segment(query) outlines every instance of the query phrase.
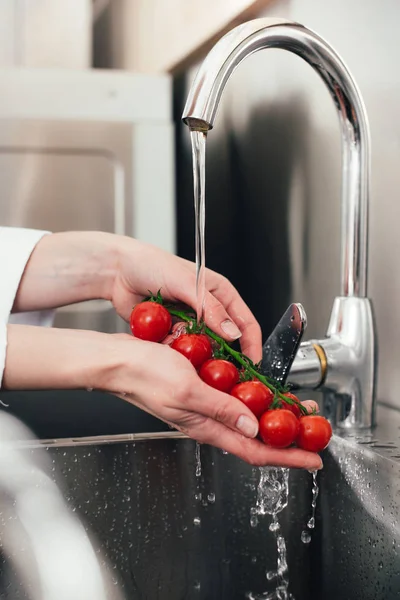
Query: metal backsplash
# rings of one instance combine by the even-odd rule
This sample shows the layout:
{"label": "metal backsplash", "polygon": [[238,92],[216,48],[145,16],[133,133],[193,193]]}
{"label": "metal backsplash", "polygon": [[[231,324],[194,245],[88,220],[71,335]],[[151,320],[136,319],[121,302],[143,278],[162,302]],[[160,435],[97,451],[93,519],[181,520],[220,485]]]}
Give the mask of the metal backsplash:
{"label": "metal backsplash", "polygon": [[[207,265],[222,272],[234,282],[262,324],[265,338],[289,301],[302,302],[309,317],[308,337],[324,335],[333,299],[339,290],[341,158],[339,124],[330,98],[317,76],[298,58],[280,50],[254,54],[237,71],[228,83],[217,118],[217,126],[209,135],[207,150]],[[400,4],[394,0],[386,0],[378,5],[356,0],[350,4],[344,0],[322,5],[316,0],[276,1],[262,16],[280,16],[302,23],[327,39],[342,56],[353,74],[363,94],[370,120],[372,143],[372,192],[370,217],[369,290],[376,311],[380,348],[379,399],[400,406],[393,392],[400,382],[397,360],[400,344],[395,318],[400,292],[400,269],[397,262],[400,246],[397,230],[399,211],[397,198],[400,185],[400,76],[397,63],[400,50],[396,26],[400,18]],[[191,156],[187,128],[180,125],[177,132],[178,162],[178,245],[181,255],[193,257]],[[196,67],[175,82],[176,120],[180,117]]]}

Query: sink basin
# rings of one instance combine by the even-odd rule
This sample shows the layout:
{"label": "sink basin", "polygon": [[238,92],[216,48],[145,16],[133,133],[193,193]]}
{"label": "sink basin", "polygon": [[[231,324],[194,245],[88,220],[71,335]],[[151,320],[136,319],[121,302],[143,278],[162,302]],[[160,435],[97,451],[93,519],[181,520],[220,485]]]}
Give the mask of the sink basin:
{"label": "sink basin", "polygon": [[325,457],[325,467],[320,479],[321,491],[314,542],[313,571],[315,578],[313,586],[315,598],[353,600],[391,600],[400,597],[400,458],[398,445],[379,439],[375,436],[359,440],[358,444],[352,440],[334,439]]}
{"label": "sink basin", "polygon": [[[274,590],[274,584],[266,579],[266,572],[276,569],[276,539],[269,529],[271,517],[267,515],[251,519],[251,509],[255,507],[259,470],[208,446],[201,448],[201,476],[196,476],[196,443],[169,433],[161,432],[157,434],[144,434],[128,441],[112,438],[106,443],[95,440],[58,441],[47,446],[54,465],[53,475],[60,483],[70,507],[77,512],[93,537],[94,546],[107,560],[109,574],[128,600],[237,600]],[[400,527],[398,523],[400,500],[400,449],[398,445],[400,414],[384,408],[391,431],[382,428],[369,435],[350,438],[335,437],[324,457],[325,469],[319,474],[320,494],[318,499],[316,526],[309,544],[301,543],[301,533],[310,517],[312,477],[308,472],[290,471],[290,494],[288,506],[278,515],[287,546],[290,590],[296,600],[391,600],[400,597]],[[1,569],[0,598],[7,600],[24,600],[29,597],[23,592],[9,560],[4,556]],[[37,447],[26,452],[40,452]]]}

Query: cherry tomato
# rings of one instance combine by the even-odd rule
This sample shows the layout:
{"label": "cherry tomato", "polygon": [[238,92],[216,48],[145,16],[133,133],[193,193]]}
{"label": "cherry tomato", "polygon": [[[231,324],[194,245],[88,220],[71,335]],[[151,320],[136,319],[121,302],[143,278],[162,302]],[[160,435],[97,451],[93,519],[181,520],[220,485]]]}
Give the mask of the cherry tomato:
{"label": "cherry tomato", "polygon": [[[298,404],[291,404],[287,402],[282,401],[281,404],[281,408],[284,409],[291,411],[296,417],[296,418],[300,418],[302,413]],[[284,395],[295,402],[300,403],[299,399],[293,394],[287,391]]]}
{"label": "cherry tomato", "polygon": [[284,409],[276,409],[265,412],[261,417],[259,425],[259,432],[262,439],[265,443],[275,448],[285,448],[291,445],[296,439],[299,429],[299,421],[291,411]]}
{"label": "cherry tomato", "polygon": [[159,342],[163,340],[167,335],[171,328],[172,324],[171,316],[167,309],[159,303],[150,301],[145,301],[135,306],[132,311],[130,319],[130,327],[133,335],[138,338],[146,341]]}
{"label": "cherry tomato", "polygon": [[219,359],[211,359],[204,363],[201,368],[199,374],[203,381],[212,387],[228,394],[239,380],[239,373],[237,368],[230,361]]}
{"label": "cherry tomato", "polygon": [[186,357],[196,369],[199,369],[205,362],[211,358],[212,354],[212,347],[209,338],[204,334],[185,333],[181,335],[171,343],[171,347]]}
{"label": "cherry tomato", "polygon": [[231,391],[231,395],[242,401],[253,413],[258,419],[269,408],[274,398],[273,392],[259,380],[254,380],[252,381],[247,381],[237,384]]}
{"label": "cherry tomato", "polygon": [[313,452],[321,452],[328,444],[332,435],[332,430],[331,425],[327,419],[321,416],[315,415],[309,415],[300,418],[299,423],[299,432],[297,438],[297,445],[301,448]]}

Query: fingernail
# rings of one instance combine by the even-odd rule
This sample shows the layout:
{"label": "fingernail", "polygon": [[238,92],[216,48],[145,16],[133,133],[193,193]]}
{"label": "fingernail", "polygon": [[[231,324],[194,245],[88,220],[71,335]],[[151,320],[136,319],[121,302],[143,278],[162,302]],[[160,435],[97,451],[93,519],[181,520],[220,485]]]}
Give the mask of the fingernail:
{"label": "fingernail", "polygon": [[241,433],[247,437],[252,438],[256,437],[258,430],[258,423],[252,419],[242,414],[238,419],[236,423],[237,428]]}
{"label": "fingernail", "polygon": [[230,320],[226,320],[222,322],[221,327],[224,332],[232,339],[236,339],[240,338],[242,334],[241,333],[238,327]]}
{"label": "fingernail", "polygon": [[316,466],[315,461],[315,459],[309,459],[311,460],[307,461],[306,468],[311,474],[317,470],[322,470],[323,468],[323,463],[320,457],[318,466]]}

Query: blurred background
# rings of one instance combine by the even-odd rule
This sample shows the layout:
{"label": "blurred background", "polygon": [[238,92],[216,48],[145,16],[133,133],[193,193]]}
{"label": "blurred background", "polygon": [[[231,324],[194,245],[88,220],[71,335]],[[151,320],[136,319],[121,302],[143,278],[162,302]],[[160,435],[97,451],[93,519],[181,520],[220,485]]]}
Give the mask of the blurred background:
{"label": "blurred background", "polygon": [[[190,135],[180,119],[190,83],[202,58],[221,35],[240,22],[259,16],[278,16],[300,22],[326,38],[344,59],[362,91],[370,119],[372,143],[372,188],[370,218],[369,293],[375,306],[380,345],[379,400],[399,406],[395,391],[400,383],[397,360],[400,350],[396,311],[400,301],[399,238],[398,234],[400,173],[400,84],[398,31],[400,6],[397,0],[319,2],[315,0],[204,0],[190,3],[179,0],[2,0],[0,7],[0,222],[5,225],[45,228],[55,231],[70,229],[99,229],[132,235],[192,259],[194,255],[194,224]],[[303,303],[308,315],[308,337],[323,336],[339,285],[341,158],[339,126],[331,99],[317,75],[298,57],[276,49],[251,56],[229,81],[216,122],[207,143],[207,264],[232,280],[261,323],[265,338],[291,300]],[[96,302],[59,311],[56,325],[114,331],[124,329],[106,303]]]}
{"label": "blurred background", "polygon": [[[337,0],[333,2],[309,0],[0,0],[0,225],[60,230],[102,230],[136,237],[188,258],[194,258],[194,222],[190,134],[180,120],[190,84],[202,59],[220,37],[235,25],[260,16],[277,16],[302,23],[329,41],[348,65],[364,97],[371,126],[372,160],[369,254],[369,293],[376,311],[380,351],[378,401],[400,409],[396,391],[400,385],[398,307],[400,303],[399,233],[400,139],[399,0]],[[166,425],[114,396],[88,391],[2,392],[0,418],[0,598],[6,600],[85,600],[118,599],[119,595],[146,600],[188,598],[214,600],[243,598],[249,588],[265,591],[265,568],[275,568],[275,542],[264,523],[257,530],[250,526],[249,516],[255,500],[259,471],[210,447],[202,447],[202,476],[197,478],[198,454],[191,440],[165,439]],[[276,49],[250,56],[230,79],[207,144],[206,193],[206,242],[208,266],[226,275],[236,286],[262,325],[264,339],[292,300],[303,303],[308,316],[307,337],[324,337],[334,297],[339,294],[341,153],[338,117],[323,82],[300,58]],[[397,523],[398,471],[373,458],[355,464],[343,449],[343,465],[327,458],[321,498],[324,516],[309,547],[299,541],[311,499],[308,472],[291,471],[292,510],[282,514],[293,587],[298,598],[342,597],[340,580],[350,581],[363,598],[389,598],[387,584],[398,576],[399,537]],[[127,329],[106,302],[89,302],[57,311],[56,325],[112,332]],[[386,447],[398,438],[395,410],[379,418],[387,428]],[[309,581],[317,587],[326,574],[325,594],[309,595]],[[379,515],[376,520],[358,506],[364,497]],[[384,530],[376,526],[384,517],[392,522]],[[25,429],[10,416],[17,415],[32,431]]]}

